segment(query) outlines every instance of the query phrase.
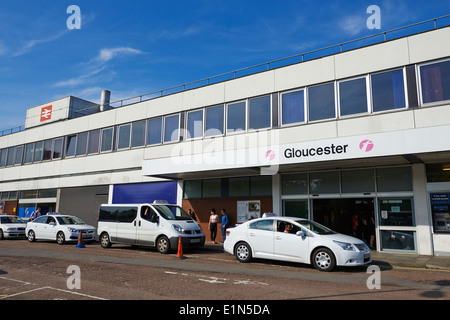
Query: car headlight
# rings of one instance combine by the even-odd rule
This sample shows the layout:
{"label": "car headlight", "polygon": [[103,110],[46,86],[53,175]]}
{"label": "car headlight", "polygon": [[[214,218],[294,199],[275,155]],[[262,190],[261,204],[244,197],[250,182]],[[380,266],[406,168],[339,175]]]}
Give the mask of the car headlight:
{"label": "car headlight", "polygon": [[342,249],[350,251],[355,251],[355,250],[354,246],[350,243],[347,243],[334,240],[335,243],[339,245]]}
{"label": "car headlight", "polygon": [[180,226],[176,224],[172,224],[172,228],[176,231],[180,233],[183,233],[184,231],[184,229]]}
{"label": "car headlight", "polygon": [[77,232],[77,230],[73,228],[68,228],[69,233],[70,232],[74,232],[72,233]]}

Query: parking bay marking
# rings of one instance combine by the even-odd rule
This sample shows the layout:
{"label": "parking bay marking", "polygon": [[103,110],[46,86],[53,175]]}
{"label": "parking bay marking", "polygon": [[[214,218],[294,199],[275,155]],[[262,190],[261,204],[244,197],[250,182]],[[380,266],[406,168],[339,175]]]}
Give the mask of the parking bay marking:
{"label": "parking bay marking", "polygon": [[[231,280],[231,279],[215,277],[205,276],[200,275],[199,281],[207,282],[213,284],[224,284],[228,282],[228,281],[232,281],[233,286],[234,285],[261,285],[268,286],[269,284],[262,282],[253,281],[249,280]],[[178,275],[195,277],[199,277],[199,275],[193,274],[180,273],[171,271],[165,271],[166,274],[174,275]]]}
{"label": "parking bay marking", "polygon": [[100,300],[107,300],[107,299],[90,295],[84,294],[77,292],[66,290],[55,288],[48,286],[44,287],[43,287],[30,290],[17,293],[9,295],[4,296],[0,296],[0,299],[4,299],[9,298],[20,295],[34,292],[39,290],[43,290],[47,289],[59,291],[76,295],[79,295],[88,298]]}

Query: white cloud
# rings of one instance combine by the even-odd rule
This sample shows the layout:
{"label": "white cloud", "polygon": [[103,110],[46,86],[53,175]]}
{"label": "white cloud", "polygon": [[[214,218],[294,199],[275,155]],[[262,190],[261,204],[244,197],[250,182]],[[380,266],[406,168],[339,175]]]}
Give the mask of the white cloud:
{"label": "white cloud", "polygon": [[12,55],[12,57],[17,57],[27,53],[34,47],[37,45],[54,41],[60,38],[66,34],[66,33],[70,30],[66,29],[58,33],[45,38],[39,39],[33,39],[28,41],[22,46],[16,50],[15,51]]}
{"label": "white cloud", "polygon": [[[89,62],[81,63],[79,66],[83,73],[82,75],[65,80],[60,81],[54,84],[55,87],[70,87],[77,86],[82,84],[86,84],[94,76],[102,72],[108,68],[108,62],[120,56],[139,55],[144,53],[143,51],[136,49],[128,47],[119,47],[115,48],[111,48],[101,49],[96,57],[88,61]],[[112,74],[115,73],[111,70]]]}
{"label": "white cloud", "polygon": [[101,61],[106,62],[120,55],[137,55],[142,54],[144,53],[140,50],[136,49],[127,47],[121,47],[117,48],[113,48],[103,49],[101,50],[96,58],[97,61]]}
{"label": "white cloud", "polygon": [[366,16],[362,15],[350,15],[352,16],[347,16],[339,20],[338,24],[341,30],[347,34],[351,36],[355,36],[362,32],[363,30],[366,26]]}

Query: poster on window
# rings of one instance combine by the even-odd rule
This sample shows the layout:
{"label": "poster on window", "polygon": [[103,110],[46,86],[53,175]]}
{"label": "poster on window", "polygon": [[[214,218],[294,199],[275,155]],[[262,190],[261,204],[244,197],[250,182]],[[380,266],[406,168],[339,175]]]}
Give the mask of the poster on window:
{"label": "poster on window", "polygon": [[261,205],[260,200],[253,200],[249,201],[237,201],[237,223],[241,223],[257,218],[261,217]]}

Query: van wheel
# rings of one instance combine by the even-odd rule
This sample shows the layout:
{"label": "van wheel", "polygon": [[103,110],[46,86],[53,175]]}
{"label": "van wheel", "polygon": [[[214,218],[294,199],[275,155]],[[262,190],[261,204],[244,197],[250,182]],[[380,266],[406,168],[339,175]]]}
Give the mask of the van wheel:
{"label": "van wheel", "polygon": [[104,232],[103,232],[100,237],[100,243],[103,248],[110,248],[112,244],[109,237],[108,233]]}
{"label": "van wheel", "polygon": [[159,253],[166,254],[169,252],[170,248],[170,246],[168,238],[165,236],[161,236],[157,241],[157,250]]}
{"label": "van wheel", "polygon": [[321,271],[330,271],[335,268],[336,261],[334,255],[331,250],[330,250],[326,248],[319,248],[313,253],[312,260],[313,266],[317,269]]}

